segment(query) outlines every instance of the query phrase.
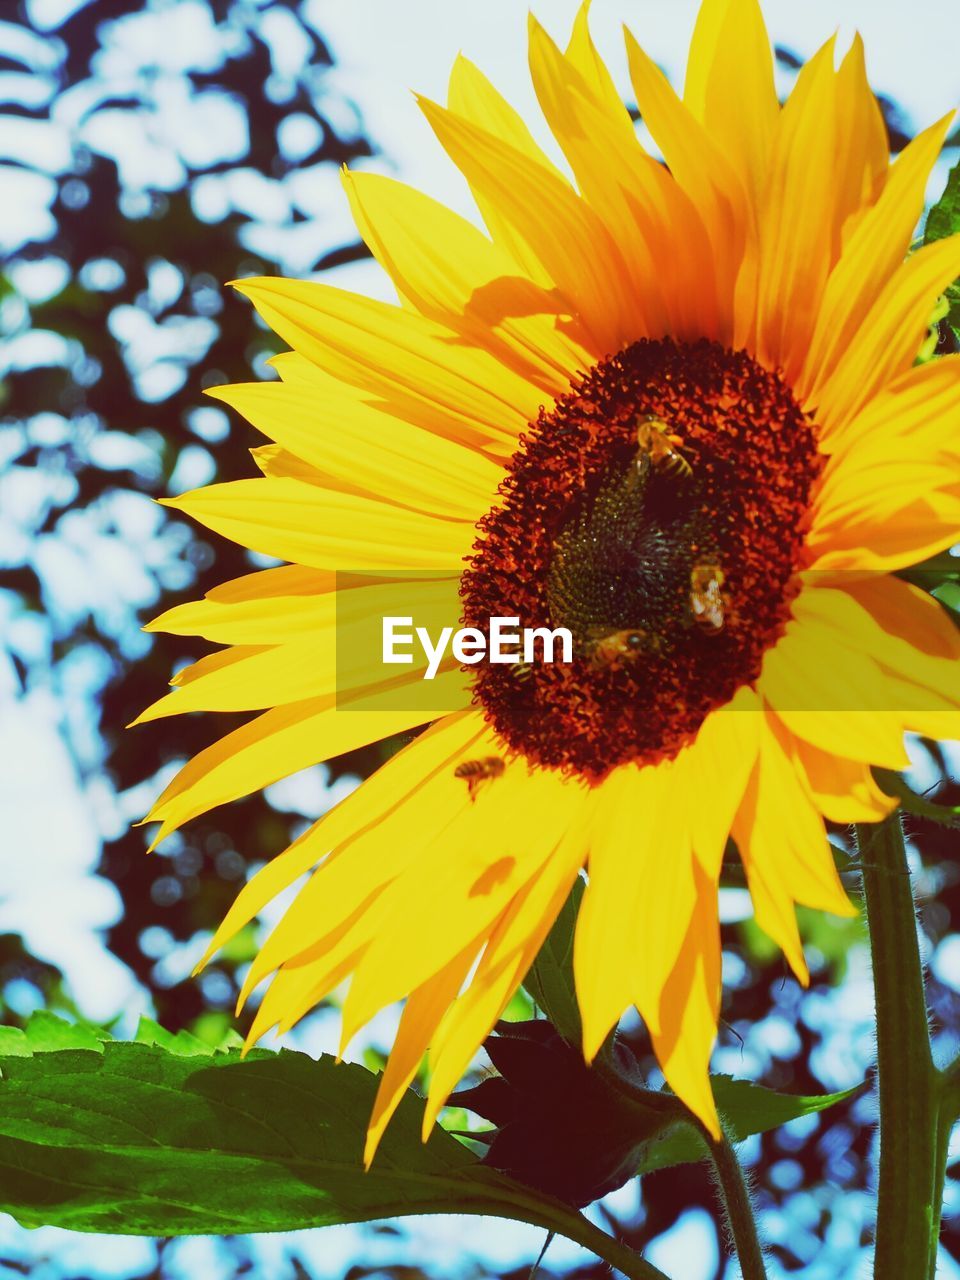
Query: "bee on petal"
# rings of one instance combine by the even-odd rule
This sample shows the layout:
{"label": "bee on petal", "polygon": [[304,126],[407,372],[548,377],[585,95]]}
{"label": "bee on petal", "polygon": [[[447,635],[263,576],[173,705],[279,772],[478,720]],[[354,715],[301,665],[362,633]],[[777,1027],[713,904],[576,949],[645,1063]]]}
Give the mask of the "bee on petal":
{"label": "bee on petal", "polygon": [[462,762],[454,769],[454,776],[466,781],[470,799],[475,801],[478,788],[486,781],[491,781],[501,776],[505,770],[505,762],[498,756],[489,756],[481,759]]}

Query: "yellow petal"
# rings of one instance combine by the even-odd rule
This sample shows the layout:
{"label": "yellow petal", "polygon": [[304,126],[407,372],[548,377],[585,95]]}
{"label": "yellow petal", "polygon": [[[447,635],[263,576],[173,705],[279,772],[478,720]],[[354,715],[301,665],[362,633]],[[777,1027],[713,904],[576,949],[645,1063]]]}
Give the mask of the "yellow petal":
{"label": "yellow petal", "polygon": [[883,634],[884,650],[878,653],[879,659],[897,669],[911,669],[914,658],[930,657],[946,665],[937,667],[934,678],[951,677],[951,665],[960,661],[960,635],[952,618],[940,602],[916,586],[889,575],[872,575],[861,580],[849,583],[845,589],[871,616]]}
{"label": "yellow petal", "polygon": [[850,49],[844,58],[836,77],[837,111],[837,149],[834,172],[836,186],[834,222],[835,244],[840,245],[850,219],[857,220],[879,195],[887,178],[890,160],[888,135],[881,110],[867,79],[863,38],[856,32]]}
{"label": "yellow petal", "polygon": [[773,147],[770,176],[761,212],[757,312],[757,356],[767,367],[782,368],[790,381],[800,370],[816,320],[831,264],[835,191],[834,156],[836,133],[835,77],[832,64],[834,43],[831,39],[804,67],[779,118]]}
{"label": "yellow petal", "polygon": [[662,151],[667,165],[676,180],[700,211],[713,248],[719,305],[721,309],[719,336],[722,342],[732,336],[734,288],[754,221],[754,214],[741,182],[729,160],[688,108],[679,100],[659,69],[641,48],[629,32],[625,32],[630,73],[642,117]]}
{"label": "yellow petal", "polygon": [[[724,846],[758,747],[757,712],[729,710],[718,712],[702,727],[698,739],[669,764],[657,767],[668,776],[662,784],[654,828],[642,854],[643,870],[631,942],[632,997],[654,1039],[669,1045],[679,1022],[694,1026],[703,1010],[672,1008],[668,992],[679,998],[685,983],[690,983],[691,998],[705,974],[696,971],[696,955],[684,956],[692,923],[706,910],[716,916],[717,884]],[[703,1061],[681,1087],[691,1094],[683,1099],[701,1115],[693,1083]],[[694,1033],[694,1042],[708,1053],[717,1029],[716,1010],[708,1037]],[[729,787],[722,793],[717,772],[725,745]],[[675,1061],[676,1074],[689,1068],[695,1059],[681,1061]],[[671,1046],[666,1061],[659,1059],[665,1075],[674,1058]],[[699,795],[704,804],[689,805],[689,795]],[[736,755],[737,745],[742,745],[742,756]]]}
{"label": "yellow petal", "polygon": [[321,476],[311,465],[282,447],[274,444],[251,448],[249,452],[256,466],[265,477],[280,478],[291,478],[307,483],[322,484]]}
{"label": "yellow petal", "polygon": [[[534,168],[565,184],[566,180],[553,163],[536,143],[523,120],[475,65],[460,54],[453,65],[449,82],[448,105],[451,111],[483,129],[525,157]],[[484,221],[496,243],[513,258],[521,272],[540,284],[552,289],[554,283],[536,251],[500,208],[496,198],[491,196],[486,183],[474,184],[467,173],[467,180]]]}
{"label": "yellow petal", "polygon": [[431,777],[445,774],[450,762],[471,749],[483,731],[483,719],[474,711],[463,711],[446,716],[397,753],[365,781],[362,788],[354,791],[314,824],[303,836],[256,874],[240,892],[210,944],[201,965],[240,931],[276,896],[338,846],[343,845],[369,826],[374,827],[412,794],[421,793]]}
{"label": "yellow petal", "polygon": [[[344,927],[335,940],[328,939],[324,953],[312,961],[284,968],[274,977],[265,993],[245,1038],[245,1051],[271,1030],[276,1029],[279,1034],[287,1031],[319,1003],[327,998],[350,974],[364,948],[356,945],[348,927]],[[237,1014],[241,1011],[245,996],[245,991],[237,1005]]]}
{"label": "yellow petal", "polygon": [[257,468],[263,476],[275,478],[291,478],[307,483],[317,484],[324,488],[331,487],[329,481],[325,482],[314,468],[296,455],[276,444],[251,447],[249,452]]}
{"label": "yellow petal", "polygon": [[818,420],[829,430],[842,425],[860,411],[869,400],[912,365],[928,328],[931,312],[937,297],[960,273],[960,234],[925,246],[915,252],[888,280],[875,303],[863,318],[834,372],[821,386],[818,396]]}
{"label": "yellow petal", "polygon": [[231,605],[260,600],[268,596],[310,595],[333,589],[336,582],[334,574],[295,565],[287,565],[263,570],[257,570],[215,585],[205,593],[205,600]]}
{"label": "yellow petal", "polygon": [[[318,597],[323,607],[315,609],[310,630],[275,646],[239,646],[207,657],[176,674],[174,691],[145,710],[134,724],[193,711],[239,712],[261,709],[334,694],[341,709],[383,711],[418,706],[434,707],[432,683],[425,680],[428,664],[423,648],[414,648],[410,663],[397,666],[383,663],[382,618],[411,616],[412,625],[426,627],[430,635],[440,635],[444,627],[457,628],[460,609],[457,578],[359,586]],[[439,661],[437,672],[448,672],[458,665],[450,651]]]}
{"label": "yellow petal", "polygon": [[[550,918],[545,914],[540,921],[540,927],[532,936],[529,950],[511,956],[494,966],[489,962],[486,950],[475,975],[467,990],[450,1007],[438,1031],[429,1055],[430,1079],[422,1126],[422,1138],[426,1141],[449,1095],[466,1071],[481,1045],[503,1013],[524,977],[549,928]],[[495,935],[487,946],[496,945]]]}
{"label": "yellow petal", "polygon": [[448,106],[451,111],[487,131],[514,150],[519,152],[530,162],[556,178],[563,178],[562,173],[537,143],[522,117],[496,90],[485,75],[468,59],[461,55],[456,60],[452,69],[449,87]]}
{"label": "yellow petal", "polygon": [[860,538],[864,536],[863,526],[872,521],[878,528],[894,523],[898,515],[940,491],[956,488],[960,476],[957,465],[920,451],[911,442],[889,443],[883,451],[874,447],[872,441],[865,441],[863,449],[846,454],[837,465],[828,468],[813,507],[813,527],[807,544],[816,556],[828,554],[831,549],[850,546],[851,531],[857,527]]}
{"label": "yellow petal", "polygon": [[837,875],[821,818],[778,737],[774,721],[763,736],[757,765],[733,829],[747,876],[758,925],[780,946],[799,980],[806,984],[808,973],[796,924],[794,904],[798,903],[846,916],[855,914]]}
{"label": "yellow petal", "polygon": [[730,0],[704,0],[699,6],[689,48],[683,95],[684,102],[696,120],[703,124],[707,118],[707,91],[712,75],[720,37],[730,10]]}
{"label": "yellow petal", "polygon": [[909,767],[909,757],[903,745],[903,720],[900,714],[882,714],[875,711],[777,710],[777,715],[789,731],[800,739],[828,752],[835,752],[843,757],[901,770]]}
{"label": "yellow petal", "polygon": [[[358,404],[380,412],[390,422],[399,421],[464,446],[500,463],[515,452],[520,429],[518,417],[516,433],[477,423],[468,425],[434,399],[422,396],[405,375],[398,375],[389,368],[369,369],[364,378],[373,390],[351,385],[327,373],[297,351],[287,351],[270,358],[269,362],[285,385],[295,387],[317,399],[325,399],[334,394],[348,402],[351,407]],[[407,307],[408,312],[416,318],[415,313]]]}
{"label": "yellow petal", "polygon": [[574,948],[574,974],[583,1027],[584,1054],[591,1061],[610,1030],[634,999],[632,973],[635,956],[637,898],[646,877],[658,816],[665,806],[667,774],[661,769],[624,766],[613,772],[603,783],[590,841],[588,882],[577,920]]}
{"label": "yellow petal", "polygon": [[946,117],[913,139],[897,160],[877,204],[867,211],[843,248],[843,253],[831,272],[796,390],[810,408],[820,403],[824,385],[843,360],[854,336],[907,252],[922,208],[927,181],[941,148],[951,117]]}
{"label": "yellow petal", "polygon": [[491,933],[470,986],[449,1009],[434,1038],[430,1054],[431,1075],[423,1132],[426,1137],[449,1093],[463,1075],[481,1042],[485,1039],[532,964],[583,863],[587,844],[587,833],[596,795],[587,794],[579,811],[560,842],[540,871],[510,903]]}
{"label": "yellow petal", "polygon": [[716,1038],[721,992],[721,956],[716,882],[699,866],[694,866],[694,903],[687,930],[676,959],[663,987],[658,1015],[651,1037],[657,1059],[672,1090],[697,1116],[716,1140],[722,1135],[709,1077],[709,1061]]}
{"label": "yellow petal", "polygon": [[[663,1035],[669,1043],[677,1011],[667,1018],[670,1002],[666,993],[676,987],[678,967],[694,985],[701,980],[695,966],[688,968],[683,954],[692,921],[716,916],[717,884],[725,843],[759,749],[762,715],[756,696],[746,688],[727,706],[713,713],[704,723],[695,741],[657,771],[666,775],[660,786],[658,822],[641,852],[633,850],[633,857],[643,864],[634,928],[628,934],[633,952],[631,967],[633,998],[653,1036]],[[693,1037],[701,1052],[700,1064],[683,1088],[692,1088],[715,1036],[716,1011]],[[703,943],[712,949],[719,941],[705,938]],[[697,804],[689,805],[690,795],[699,796]]]}
{"label": "yellow petal", "polygon": [[[733,165],[744,186],[758,203],[764,188],[779,110],[774,81],[772,49],[758,0],[707,0],[701,5],[689,53],[684,100],[694,117],[705,127]],[[736,93],[729,92],[732,84],[737,86]]]}
{"label": "yellow petal", "polygon": [[421,851],[378,901],[373,911],[373,940],[354,975],[343,1013],[344,1044],[382,1008],[409,993],[445,965],[467,941],[484,939],[496,919],[557,848],[588,792],[582,785],[545,771],[531,772],[524,763],[509,764],[503,776],[478,789],[474,799],[447,828],[421,840]]}
{"label": "yellow petal", "polygon": [[960,711],[960,635],[938,602],[908,584],[884,577],[852,585],[849,591],[822,589],[804,592],[793,606],[795,614],[808,632],[818,626],[825,637],[835,636],[835,644],[863,656],[879,668],[886,700],[884,708],[900,713],[905,728],[923,731],[925,714]]}
{"label": "yellow petal", "polygon": [[874,780],[870,766],[858,761],[846,760],[832,752],[822,750],[784,731],[783,740],[788,755],[818,811],[831,821],[841,823],[866,823],[880,821],[896,808],[897,801],[880,790]]}
{"label": "yellow petal", "polygon": [[318,697],[333,690],[335,679],[334,609],[331,598],[328,630],[299,642],[267,648],[239,647],[200,660],[176,689],[144,710],[133,724],[145,723],[167,716],[199,711],[241,712],[257,710]]}
{"label": "yellow petal", "polygon": [[960,715],[956,711],[946,712],[940,712],[930,711],[916,717],[915,731],[929,738],[940,741],[960,741]]}
{"label": "yellow petal", "polygon": [[729,163],[686,105],[679,100],[662,72],[644,51],[629,31],[625,31],[629,68],[641,115],[662,152],[667,165],[678,181],[704,212],[716,246],[722,228],[726,230],[731,254],[742,248],[745,229],[743,220],[746,204],[744,193]]}
{"label": "yellow petal", "polygon": [[475,947],[471,946],[461,952],[439,971],[411,993],[406,1003],[384,1072],[381,1077],[368,1128],[364,1151],[364,1167],[369,1168],[386,1127],[415,1075],[442,1018],[459,993],[475,957]]}
{"label": "yellow petal", "polygon": [[791,621],[779,642],[766,652],[757,690],[791,732],[818,747],[847,758],[899,769],[906,766],[908,759],[903,744],[903,724],[894,717],[882,713],[890,711],[889,691],[878,666],[869,658],[834,646],[834,633]]}
{"label": "yellow petal", "polygon": [[912,449],[914,461],[925,458],[951,459],[955,466],[960,450],[960,437],[955,427],[960,415],[960,354],[942,357],[911,369],[889,384],[887,388],[873,399],[847,425],[831,434],[826,445],[832,455],[824,478],[849,458],[854,466],[861,454],[875,461]]}
{"label": "yellow petal", "polygon": [[[575,319],[584,327],[583,341],[596,356],[612,354],[631,340],[633,309],[621,255],[600,218],[570,186],[485,129],[423,98],[419,103],[441,144],[477,192],[481,190],[537,257]],[[529,191],[537,190],[537,200],[530,201]]]}
{"label": "yellow petal", "polygon": [[328,395],[312,387],[280,382],[237,384],[213,389],[207,393],[235,408],[256,428],[311,466],[315,482],[328,481],[346,490],[447,518],[475,520],[490,507],[502,477],[502,468],[463,445],[384,414],[342,393],[341,386],[331,377]]}
{"label": "yellow petal", "polygon": [[629,124],[631,134],[636,137],[620,94],[603,59],[594,45],[589,28],[589,13],[592,0],[582,0],[576,16],[566,51],[567,60],[587,85],[591,96],[595,99],[611,123],[621,121],[625,116]]}
{"label": "yellow petal", "polygon": [[687,806],[686,821],[690,827],[692,848],[695,856],[708,875],[716,882],[730,828],[758,752],[763,719],[762,705],[752,690],[744,686],[729,703],[708,715],[692,744],[680,752],[673,764],[677,777],[677,794],[695,795],[701,798],[697,805]]}
{"label": "yellow petal", "polygon": [[[708,716],[695,741],[672,761],[653,767],[623,766],[602,784],[590,847],[588,884],[579,918],[574,949],[574,967],[584,1029],[584,1052],[591,1059],[629,1004],[636,1003],[653,1031],[659,1027],[660,998],[694,908],[697,879],[694,862],[716,886],[727,836],[758,749],[761,714],[755,695],[744,689],[730,705]],[[690,795],[699,797],[696,806],[687,803]]]}
{"label": "yellow petal", "polygon": [[255,551],[323,569],[386,572],[459,570],[476,537],[474,523],[437,518],[354,494],[309,485],[293,479],[264,478],[219,483],[161,502],[196,519],[207,528]]}
{"label": "yellow petal", "polygon": [[[428,836],[432,828],[441,829],[456,843],[457,825],[439,816],[446,810],[435,779],[427,789],[429,796],[411,796],[388,819],[389,832],[381,826],[345,849],[336,850],[298,897],[268,942],[269,960],[261,953],[243,987],[243,999],[270,965],[294,946],[299,932],[304,950],[287,961],[270,987],[251,1033],[257,1037],[274,1024],[285,1030],[352,971],[362,972],[379,933],[392,880],[417,866],[416,834]],[[582,823],[574,821],[537,877],[513,897],[486,939],[484,958],[467,995],[456,1006],[470,1026],[478,1011],[474,997],[482,990],[481,1010],[489,1010],[485,973],[509,965],[509,990],[502,996],[505,1005],[548,930],[582,860]],[[451,1062],[451,1044],[441,1029],[435,1042],[443,1062],[438,1081],[431,1085],[431,1107],[440,1107],[456,1078],[447,1084],[439,1101],[434,1084],[441,1084]],[[437,971],[452,980],[453,969],[462,980],[479,943],[475,939]],[[402,1071],[415,1070],[410,1042],[401,1055]],[[350,1001],[344,1012],[344,1043],[351,1035]],[[416,1035],[429,1039],[434,1030],[421,1018]],[[430,999],[436,1016],[441,1012],[438,989],[434,988]],[[324,899],[307,902],[316,883],[324,890]],[[452,1019],[458,1025],[457,1046],[462,1050],[463,1020]],[[488,1027],[465,1048],[471,1056]],[[425,1134],[434,1122],[429,1114],[425,1121]],[[465,803],[461,786],[456,803]],[[397,829],[398,820],[407,825],[403,832]],[[449,768],[447,783],[455,777]],[[493,1019],[503,1010],[498,1004]]]}
{"label": "yellow petal", "polygon": [[[850,508],[844,520],[829,526],[815,526],[807,540],[812,553],[811,572],[815,576],[871,572],[890,572],[913,565],[954,545],[960,530],[960,494],[955,486],[950,492],[934,487],[890,515],[891,507],[896,505],[897,495],[888,488],[892,479],[888,469],[884,477],[886,488],[879,489],[872,503],[869,489],[859,488],[860,506]],[[938,467],[934,477],[942,480],[944,471]]]}
{"label": "yellow petal", "polygon": [[249,297],[268,324],[297,351],[330,375],[374,397],[384,411],[421,425],[424,409],[447,424],[440,429],[453,438],[481,446],[500,441],[513,442],[526,423],[536,417],[543,395],[529,382],[485,351],[466,344],[452,331],[410,310],[365,298],[323,284],[264,277],[234,282],[238,291]]}
{"label": "yellow petal", "polygon": [[252,792],[311,765],[400,732],[405,732],[456,708],[464,693],[463,673],[457,670],[437,676],[429,688],[437,703],[433,709],[415,705],[408,710],[372,711],[337,711],[335,694],[275,708],[242,726],[195,756],[173,779],[152,808],[144,822],[162,821],[162,827],[151,843],[156,844],[193,817]]}
{"label": "yellow petal", "polygon": [[275,569],[261,571],[212,589],[203,599],[175,606],[144,626],[144,630],[184,636],[201,636],[215,643],[239,645],[272,645],[311,632],[327,615],[329,605],[324,596],[335,589],[337,575],[331,571],[310,570],[299,566],[282,566]]}
{"label": "yellow petal", "polygon": [[227,669],[238,663],[268,651],[268,649],[255,646],[238,646],[233,648],[210,654],[187,666],[179,669],[171,676],[169,683],[175,690],[179,690],[211,675],[230,674]]}
{"label": "yellow petal", "polygon": [[[429,774],[402,796],[396,795],[390,809],[379,819],[358,824],[348,837],[336,846],[298,894],[252,963],[241,992],[244,999],[263,977],[280,966],[324,961],[332,942],[344,937],[351,950],[366,950],[383,928],[384,900],[394,882],[423,861],[425,850],[441,843],[445,833],[454,833],[470,821],[473,805],[466,783],[455,774],[462,757],[448,751]],[[477,725],[472,723],[472,752],[481,757],[492,753],[497,747],[489,732],[477,737]],[[427,970],[407,990],[401,989],[384,1004],[403,997],[430,974]],[[456,951],[471,940],[460,937]]]}
{"label": "yellow petal", "polygon": [[[830,688],[834,700],[825,704],[828,709],[874,709],[880,712],[896,712],[906,717],[922,711],[953,711],[959,693],[956,664],[924,653],[901,638],[887,634],[849,592],[822,588],[803,593],[792,607],[800,625],[796,634],[811,654],[817,654],[835,668],[834,678],[823,682],[822,689]],[[859,663],[860,677],[854,682],[851,675]],[[799,704],[810,709],[811,700]]]}
{"label": "yellow petal", "polygon": [[410,301],[421,313],[462,334],[535,383],[551,398],[568,390],[571,379],[590,365],[589,354],[556,325],[556,301],[539,285],[517,274],[516,262],[472,224],[417,190],[382,175],[344,172],[344,182],[357,226],[380,265],[387,271],[401,295]]}
{"label": "yellow petal", "polygon": [[717,306],[711,247],[697,209],[668,173],[643,152],[623,103],[598,97],[569,57],[565,57],[531,15],[530,56],[531,73],[544,114],[572,166],[583,195],[603,219],[620,247],[634,299],[633,337],[670,335],[677,339],[711,336],[717,331]]}

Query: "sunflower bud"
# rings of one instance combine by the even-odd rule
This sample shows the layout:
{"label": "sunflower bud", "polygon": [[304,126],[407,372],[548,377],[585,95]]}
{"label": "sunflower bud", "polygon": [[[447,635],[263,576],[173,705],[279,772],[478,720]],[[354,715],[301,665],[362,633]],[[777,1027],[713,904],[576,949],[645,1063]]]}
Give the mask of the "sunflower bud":
{"label": "sunflower bud", "polygon": [[[484,1046],[498,1074],[451,1096],[450,1103],[471,1110],[497,1126],[492,1134],[477,1135],[489,1143],[483,1162],[527,1185],[580,1208],[625,1184],[638,1169],[641,1148],[662,1126],[666,1117],[656,1106],[664,1097],[651,1091],[649,1114],[638,1104],[640,1072],[631,1050],[618,1042],[614,1052],[614,1072],[609,1075],[586,1065],[581,1053],[563,1039],[547,1019],[513,1023],[500,1022]],[[617,1086],[617,1075],[632,1089],[630,1099]]]}

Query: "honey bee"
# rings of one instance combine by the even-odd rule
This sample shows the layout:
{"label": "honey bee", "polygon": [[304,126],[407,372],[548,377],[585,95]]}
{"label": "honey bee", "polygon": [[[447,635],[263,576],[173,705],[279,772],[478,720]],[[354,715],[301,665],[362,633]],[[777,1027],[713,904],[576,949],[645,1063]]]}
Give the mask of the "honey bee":
{"label": "honey bee", "polygon": [[721,567],[714,559],[695,564],[691,571],[690,606],[694,621],[706,634],[716,635],[723,630],[725,620],[723,595],[721,590],[724,580],[724,575]]}
{"label": "honey bee", "polygon": [[481,759],[462,762],[454,769],[454,776],[467,781],[468,793],[471,800],[475,800],[477,790],[483,782],[501,777],[505,770],[505,762],[498,756],[489,756]]}
{"label": "honey bee", "polygon": [[646,633],[638,629],[624,629],[602,635],[591,643],[591,665],[595,668],[610,666],[619,661],[636,659],[646,646],[647,640]]}
{"label": "honey bee", "polygon": [[684,482],[690,481],[694,473],[690,464],[680,451],[681,438],[670,432],[668,424],[654,415],[647,415],[637,420],[637,440],[640,452],[637,462],[638,469],[650,465],[659,475]]}

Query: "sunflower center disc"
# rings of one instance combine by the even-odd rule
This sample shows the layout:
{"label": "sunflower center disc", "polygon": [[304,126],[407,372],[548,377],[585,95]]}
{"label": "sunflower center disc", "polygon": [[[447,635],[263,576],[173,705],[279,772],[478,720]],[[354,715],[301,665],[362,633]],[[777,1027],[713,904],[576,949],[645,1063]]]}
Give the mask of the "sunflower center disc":
{"label": "sunflower center disc", "polygon": [[530,761],[598,780],[619,763],[668,760],[693,738],[706,716],[759,674],[763,653],[783,632],[802,555],[811,493],[822,466],[814,428],[781,379],[746,356],[705,340],[691,345],[643,340],[594,368],[533,425],[510,462],[498,505],[479,523],[479,537],[461,585],[465,624],[488,633],[490,617],[519,617],[521,627],[568,627],[575,640],[573,663],[488,664],[476,669],[475,697],[501,737]]}

